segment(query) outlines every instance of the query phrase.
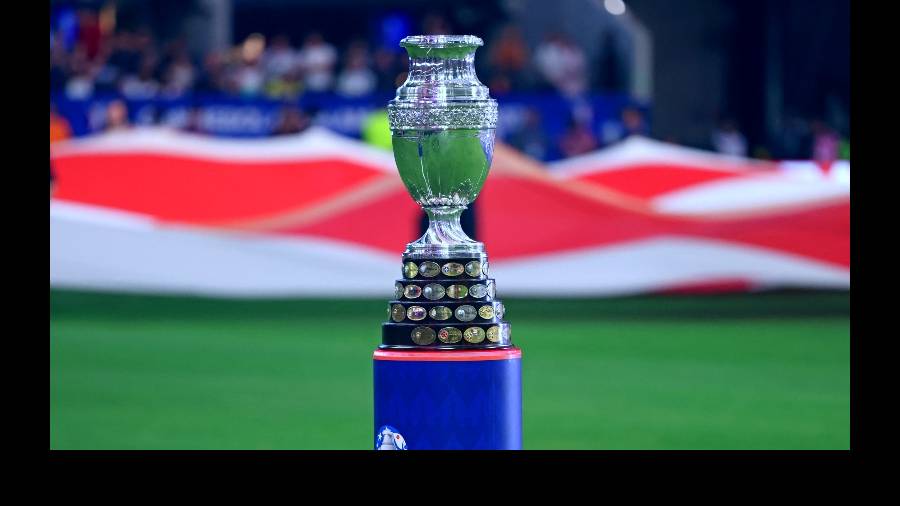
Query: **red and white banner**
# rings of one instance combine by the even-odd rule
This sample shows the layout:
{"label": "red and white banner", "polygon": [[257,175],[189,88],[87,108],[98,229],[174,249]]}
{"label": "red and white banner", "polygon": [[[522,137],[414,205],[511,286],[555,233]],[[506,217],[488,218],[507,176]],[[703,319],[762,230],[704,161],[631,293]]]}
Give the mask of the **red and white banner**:
{"label": "red and white banner", "polygon": [[[227,296],[390,296],[399,273],[402,248],[417,237],[420,212],[399,181],[391,153],[315,128],[295,136],[258,140],[219,139],[157,129],[140,129],[55,143],[51,160],[58,179],[50,210],[50,285],[83,289]],[[849,288],[849,179],[798,177],[771,164],[720,156],[634,137],[612,148],[545,166],[499,143],[488,182],[477,202],[478,239],[485,242],[501,295],[585,296],[692,290],[788,287]]]}

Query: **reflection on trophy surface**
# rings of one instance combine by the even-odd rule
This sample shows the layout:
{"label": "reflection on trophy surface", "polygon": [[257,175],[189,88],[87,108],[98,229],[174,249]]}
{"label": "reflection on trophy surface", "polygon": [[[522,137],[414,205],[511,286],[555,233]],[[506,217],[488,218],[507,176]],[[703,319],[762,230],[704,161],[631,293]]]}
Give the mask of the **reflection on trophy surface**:
{"label": "reflection on trophy surface", "polygon": [[488,88],[479,82],[474,69],[474,53],[483,43],[479,37],[434,35],[406,37],[401,43],[410,55],[410,68],[407,81],[397,90],[397,97],[388,105],[394,154],[399,173],[410,194],[429,216],[429,228],[421,238],[407,246],[406,254],[415,257],[449,257],[484,253],[484,246],[465,235],[459,223],[460,214],[479,194],[487,176],[492,160],[497,112],[497,103],[489,97]]}

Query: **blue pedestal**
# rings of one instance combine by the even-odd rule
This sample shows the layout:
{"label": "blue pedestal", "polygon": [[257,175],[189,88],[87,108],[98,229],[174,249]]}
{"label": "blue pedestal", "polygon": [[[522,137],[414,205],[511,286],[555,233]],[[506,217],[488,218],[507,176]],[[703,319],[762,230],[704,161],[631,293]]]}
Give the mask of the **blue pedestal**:
{"label": "blue pedestal", "polygon": [[427,450],[450,449],[512,450],[522,448],[521,350],[515,348],[490,350],[416,351],[376,350],[374,357],[374,425],[376,449],[394,449]]}

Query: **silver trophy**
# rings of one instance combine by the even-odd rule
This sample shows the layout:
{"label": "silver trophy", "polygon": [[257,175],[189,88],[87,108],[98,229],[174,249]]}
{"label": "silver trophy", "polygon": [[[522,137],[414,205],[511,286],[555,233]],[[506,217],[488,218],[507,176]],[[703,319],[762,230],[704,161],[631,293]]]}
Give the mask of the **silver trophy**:
{"label": "silver trophy", "polygon": [[511,347],[509,323],[502,319],[506,309],[496,297],[494,280],[489,277],[487,255],[483,244],[468,237],[460,226],[460,215],[481,191],[492,161],[498,104],[489,97],[488,90],[477,78],[474,67],[474,53],[483,43],[477,36],[407,36],[400,43],[409,52],[410,64],[408,78],[388,107],[394,154],[399,173],[410,194],[429,216],[429,227],[422,237],[408,245],[403,255],[402,279],[395,282],[395,296],[388,308],[389,321],[383,325],[382,349],[451,349]]}
{"label": "silver trophy", "polygon": [[408,78],[388,107],[395,160],[401,177],[413,199],[422,207],[429,217],[429,227],[422,237],[408,245],[404,255],[408,258],[447,258],[477,256],[484,253],[484,245],[468,237],[460,226],[460,215],[475,199],[481,190],[492,162],[495,131],[498,113],[496,101],[490,98],[488,88],[477,79],[474,66],[474,53],[484,42],[476,36],[427,35],[406,37],[399,44],[407,49],[410,59]]}
{"label": "silver trophy", "polygon": [[[429,216],[429,227],[422,237],[408,245],[402,257],[402,278],[395,281],[394,297],[387,305],[388,320],[382,325],[382,342],[374,356],[374,416],[377,448],[444,449],[522,449],[521,352],[511,341],[511,326],[504,318],[506,309],[496,295],[495,281],[490,275],[484,245],[468,237],[461,228],[460,215],[479,195],[492,162],[498,107],[474,72],[474,52],[484,43],[476,36],[409,36],[400,41],[411,57],[408,78],[388,106],[393,150],[399,173],[410,194]],[[392,436],[394,444],[384,443]]]}

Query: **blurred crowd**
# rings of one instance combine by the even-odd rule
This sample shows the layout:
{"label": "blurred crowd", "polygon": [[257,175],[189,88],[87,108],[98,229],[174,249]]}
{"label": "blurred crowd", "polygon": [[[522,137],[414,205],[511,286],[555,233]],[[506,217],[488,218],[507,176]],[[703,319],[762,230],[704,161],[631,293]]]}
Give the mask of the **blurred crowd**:
{"label": "blurred crowd", "polygon": [[70,99],[87,99],[98,93],[114,92],[129,100],[163,97],[176,98],[192,93],[220,93],[245,97],[294,98],[307,91],[333,91],[346,96],[363,96],[380,88],[387,89],[394,83],[397,73],[395,59],[380,52],[371,54],[364,41],[350,43],[342,55],[318,33],[309,34],[299,47],[294,47],[287,36],[280,35],[267,42],[262,35],[252,35],[241,44],[226,51],[210,52],[199,62],[192,58],[184,38],[161,42],[156,40],[148,30],[122,31],[109,34],[91,45],[81,38],[72,48],[66,49],[61,38],[53,39],[51,49],[51,90],[63,92]]}
{"label": "blurred crowd", "polygon": [[[372,47],[364,38],[353,38],[339,46],[313,31],[297,42],[284,33],[268,38],[255,33],[228,50],[210,52],[201,58],[193,58],[184,37],[159,41],[149,29],[103,31],[97,15],[84,11],[80,16],[77,40],[68,44],[64,37],[51,33],[50,64],[51,91],[63,92],[70,99],[87,99],[98,93],[115,92],[127,99],[146,99],[160,97],[180,97],[193,92],[211,92],[246,97],[295,98],[306,92],[331,92],[347,97],[365,96],[375,92],[391,92],[404,81],[407,64],[405,53],[395,47]],[[589,65],[582,48],[562,33],[550,33],[532,52],[518,26],[511,25],[502,29],[486,44],[487,59],[479,62],[479,74],[496,95],[516,91],[552,90],[568,96],[583,94],[589,90]],[[448,33],[441,18],[434,17],[424,20],[425,33]]]}
{"label": "blurred crowd", "polygon": [[746,138],[734,120],[728,119],[722,120],[714,129],[711,135],[709,147],[714,151],[727,155],[762,159],[803,160],[809,159],[824,163],[829,163],[838,159],[850,160],[850,140],[822,119],[809,119],[791,115],[780,130],[780,135],[768,146],[757,146],[751,149]]}
{"label": "blurred crowd", "polygon": [[[50,91],[72,100],[85,100],[100,94],[122,97],[109,104],[104,125],[107,130],[128,126],[127,101],[209,94],[257,99],[283,100],[286,104],[273,134],[297,133],[311,124],[313,113],[299,109],[297,99],[307,93],[330,93],[349,98],[391,93],[406,79],[407,57],[398,47],[373,46],[363,37],[334,42],[313,31],[297,42],[284,33],[269,38],[255,33],[227,50],[209,52],[201,57],[192,56],[184,36],[162,41],[148,29],[107,28],[96,12],[80,11],[76,38],[67,40],[59,33],[51,33],[50,64]],[[619,141],[631,135],[650,136],[649,122],[637,107],[625,107],[617,121],[598,126],[578,100],[601,86],[597,81],[599,62],[589,62],[583,49],[564,33],[547,33],[536,47],[530,48],[520,28],[511,23],[486,40],[485,57],[477,60],[479,76],[497,97],[512,92],[540,92],[561,95],[573,104],[565,118],[566,127],[559,137],[551,140],[541,126],[543,119],[535,108],[526,110],[518,128],[502,133],[505,141],[538,159],[576,156]],[[712,129],[708,145],[702,147],[730,155],[763,158],[812,158],[827,160],[849,157],[849,143],[824,122],[795,117],[784,126],[784,135],[775,146],[750,146],[736,122],[726,118]],[[444,18],[431,15],[423,18],[422,34],[452,33]],[[68,137],[66,121],[51,105],[51,140]],[[185,128],[197,131],[196,121],[188,120]]]}

